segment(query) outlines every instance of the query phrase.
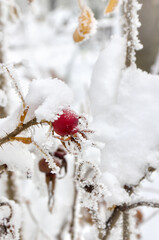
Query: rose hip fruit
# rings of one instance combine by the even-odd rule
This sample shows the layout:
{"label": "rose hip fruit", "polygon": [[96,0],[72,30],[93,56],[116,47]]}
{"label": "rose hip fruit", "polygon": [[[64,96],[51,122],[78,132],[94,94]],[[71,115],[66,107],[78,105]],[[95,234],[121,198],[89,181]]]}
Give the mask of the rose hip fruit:
{"label": "rose hip fruit", "polygon": [[66,110],[63,110],[63,114],[59,116],[59,118],[52,123],[54,130],[57,134],[61,136],[72,135],[78,132],[78,115],[73,111],[68,109],[64,109]]}
{"label": "rose hip fruit", "polygon": [[45,173],[48,174],[52,171],[51,170],[48,166],[48,164],[45,160],[44,158],[40,160],[39,163],[39,169],[40,171]]}

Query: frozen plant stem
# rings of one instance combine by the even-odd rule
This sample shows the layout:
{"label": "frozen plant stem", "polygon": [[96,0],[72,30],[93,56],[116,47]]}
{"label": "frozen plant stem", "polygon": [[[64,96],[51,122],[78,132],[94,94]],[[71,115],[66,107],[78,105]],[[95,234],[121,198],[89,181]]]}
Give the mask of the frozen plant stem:
{"label": "frozen plant stem", "polygon": [[132,33],[133,35],[133,28],[132,30],[133,25],[132,18],[132,12],[133,8],[132,1],[134,0],[124,0],[123,2],[123,6],[124,24],[124,33],[126,37],[127,44],[126,49],[126,56],[125,63],[126,67],[127,67],[131,66],[134,62],[135,51],[134,47],[133,38]]}
{"label": "frozen plant stem", "polygon": [[142,206],[150,207],[155,208],[159,208],[159,203],[148,201],[140,201],[135,203],[129,204],[124,204],[120,206],[119,205],[119,210],[125,212],[123,211],[128,211],[128,210],[136,208]]}
{"label": "frozen plant stem", "polygon": [[[5,31],[7,19],[7,6],[5,2],[4,1],[0,1],[0,31],[1,35],[0,42],[0,63],[3,64],[5,60]],[[0,74],[0,89],[4,90],[5,92],[6,88],[6,78],[4,74]],[[2,118],[6,117],[7,113],[5,107],[0,106],[0,118]]]}
{"label": "frozen plant stem", "polygon": [[[135,204],[129,206],[132,206],[128,208],[125,207],[128,205],[116,206],[114,209],[111,215],[107,221],[106,224],[105,231],[106,229],[106,234],[103,238],[102,240],[107,240],[109,237],[111,233],[112,228],[115,227],[115,226],[119,219],[122,213],[123,212],[127,210],[127,211],[135,206],[133,205]],[[124,188],[129,194],[130,195],[134,192],[134,188],[135,190],[138,186],[139,188],[140,183],[147,177],[147,174],[150,174],[156,170],[152,167],[148,167],[148,168],[144,175],[139,181],[136,185],[132,186],[129,186],[131,187],[125,185]],[[139,203],[142,204],[142,202]],[[144,201],[143,203],[145,203]],[[137,207],[136,205],[135,207]]]}
{"label": "frozen plant stem", "polygon": [[14,130],[10,133],[8,134],[4,137],[0,139],[0,146],[1,146],[5,143],[9,142],[11,138],[16,136],[30,127],[36,125],[41,124],[37,122],[35,117],[34,119],[33,119],[19,127],[19,126]]}
{"label": "frozen plant stem", "polygon": [[105,231],[106,229],[106,234],[103,238],[102,240],[107,240],[109,238],[112,228],[115,227],[115,226],[121,215],[121,213],[118,207],[116,206],[114,210],[113,211],[113,212],[110,217],[107,221],[106,223],[106,227]]}
{"label": "frozen plant stem", "polygon": [[14,172],[8,171],[7,172],[7,191],[8,199],[13,200],[17,203],[19,203],[18,198],[17,190],[16,181],[16,176]]}
{"label": "frozen plant stem", "polygon": [[124,211],[126,212],[123,212],[123,240],[130,240],[130,236],[129,225],[129,215],[128,211]]}
{"label": "frozen plant stem", "polygon": [[[77,191],[76,182],[74,182],[74,196],[72,208],[72,217],[70,225],[70,229],[69,231],[71,236],[71,240],[75,240],[75,231],[76,225],[75,227],[76,219],[76,214],[77,198],[78,193]],[[76,169],[76,165],[75,163],[74,171],[74,175],[73,180],[75,177]]]}
{"label": "frozen plant stem", "polygon": [[138,0],[123,0],[122,10],[123,16],[123,32],[126,39],[126,53],[125,66],[128,67],[135,64],[136,58],[136,51],[142,49],[142,44],[141,44],[139,39],[138,38],[138,29],[141,25],[139,19],[138,12],[141,8],[141,4],[138,3]]}
{"label": "frozen plant stem", "polygon": [[76,210],[77,196],[77,190],[75,185],[74,187],[74,197],[72,209],[72,217],[70,226],[70,230],[71,240],[75,240],[75,228],[76,214]]}

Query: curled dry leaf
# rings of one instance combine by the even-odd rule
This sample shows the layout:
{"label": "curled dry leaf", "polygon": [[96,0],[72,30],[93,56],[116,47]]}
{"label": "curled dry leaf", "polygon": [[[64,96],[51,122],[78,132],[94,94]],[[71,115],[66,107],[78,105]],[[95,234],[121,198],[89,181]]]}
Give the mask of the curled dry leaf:
{"label": "curled dry leaf", "polygon": [[119,1],[120,0],[109,0],[108,4],[105,10],[105,14],[113,12],[117,5]]}
{"label": "curled dry leaf", "polygon": [[96,27],[96,21],[94,17],[94,15],[92,11],[89,7],[85,6],[83,6],[81,10],[81,15],[79,17],[79,22],[78,26],[75,30],[74,35],[73,33],[73,38],[75,42],[80,42],[87,38],[87,37],[95,31]]}

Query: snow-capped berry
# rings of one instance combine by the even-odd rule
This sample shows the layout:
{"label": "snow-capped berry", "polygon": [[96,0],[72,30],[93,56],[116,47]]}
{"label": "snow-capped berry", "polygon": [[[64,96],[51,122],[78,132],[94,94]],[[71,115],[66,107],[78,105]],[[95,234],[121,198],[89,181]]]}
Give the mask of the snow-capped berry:
{"label": "snow-capped berry", "polygon": [[61,136],[72,135],[78,132],[78,115],[73,111],[68,109],[64,109],[66,110],[63,110],[63,114],[59,116],[59,118],[52,123],[54,130],[57,134]]}

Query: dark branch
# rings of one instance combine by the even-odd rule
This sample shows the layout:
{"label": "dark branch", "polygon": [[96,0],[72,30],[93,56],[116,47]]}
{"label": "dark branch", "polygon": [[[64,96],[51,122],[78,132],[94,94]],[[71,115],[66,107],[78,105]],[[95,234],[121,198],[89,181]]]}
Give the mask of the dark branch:
{"label": "dark branch", "polygon": [[16,136],[30,127],[36,125],[40,124],[41,123],[37,122],[36,118],[33,119],[26,123],[21,126],[18,126],[15,130],[8,134],[4,137],[0,139],[0,146],[1,146],[5,143],[9,142],[11,138],[15,137]]}
{"label": "dark branch", "polygon": [[132,208],[136,208],[142,206],[150,207],[155,208],[159,208],[159,203],[154,202],[140,201],[142,202],[137,202],[129,205],[127,204],[123,204],[122,206],[118,206],[119,210],[123,212],[129,210],[134,209]]}

